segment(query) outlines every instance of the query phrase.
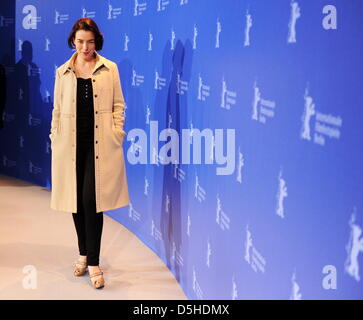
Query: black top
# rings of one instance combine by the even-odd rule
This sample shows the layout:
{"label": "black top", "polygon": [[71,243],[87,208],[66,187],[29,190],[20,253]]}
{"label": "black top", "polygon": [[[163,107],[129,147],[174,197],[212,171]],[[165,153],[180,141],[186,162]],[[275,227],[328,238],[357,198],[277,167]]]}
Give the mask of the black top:
{"label": "black top", "polygon": [[93,143],[94,139],[94,113],[93,96],[92,79],[90,78],[86,79],[82,78],[77,78],[77,143],[88,144]]}

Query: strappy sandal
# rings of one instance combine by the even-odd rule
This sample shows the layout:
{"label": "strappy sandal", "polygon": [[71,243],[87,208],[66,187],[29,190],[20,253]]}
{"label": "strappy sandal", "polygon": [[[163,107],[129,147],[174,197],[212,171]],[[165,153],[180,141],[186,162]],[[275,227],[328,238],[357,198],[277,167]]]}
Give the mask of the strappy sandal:
{"label": "strappy sandal", "polygon": [[87,262],[79,260],[76,260],[74,264],[74,275],[77,276],[81,276],[85,274],[87,270]]}
{"label": "strappy sandal", "polygon": [[93,288],[99,289],[103,287],[104,287],[105,282],[103,276],[103,272],[101,271],[93,273],[92,274],[89,272],[90,277],[92,284],[95,287]]}

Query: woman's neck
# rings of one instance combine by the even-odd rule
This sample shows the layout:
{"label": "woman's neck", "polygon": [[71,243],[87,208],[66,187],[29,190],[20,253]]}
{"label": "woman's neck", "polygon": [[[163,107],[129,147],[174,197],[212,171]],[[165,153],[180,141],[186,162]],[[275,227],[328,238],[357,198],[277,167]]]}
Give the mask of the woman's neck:
{"label": "woman's neck", "polygon": [[79,54],[76,55],[74,62],[74,64],[79,66],[82,67],[86,67],[91,66],[95,63],[96,57],[95,52],[92,57],[93,58],[87,59],[81,58]]}

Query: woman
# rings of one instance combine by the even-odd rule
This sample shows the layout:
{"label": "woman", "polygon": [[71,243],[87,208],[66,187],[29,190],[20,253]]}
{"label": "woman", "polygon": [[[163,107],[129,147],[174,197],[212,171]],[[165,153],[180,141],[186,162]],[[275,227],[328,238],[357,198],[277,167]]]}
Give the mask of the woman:
{"label": "woman", "polygon": [[56,70],[56,77],[54,91],[54,106],[52,114],[51,129],[50,135],[52,152],[52,182],[51,209],[72,213],[74,223],[78,239],[79,257],[75,264],[74,275],[80,276],[86,273],[88,267],[91,282],[95,288],[102,288],[104,284],[103,272],[99,266],[99,259],[103,221],[103,211],[119,208],[129,204],[128,190],[122,145],[126,134],[124,130],[124,101],[117,64],[99,55],[97,51],[101,50],[103,45],[103,37],[94,21],[89,18],[81,18],[73,26],[68,39],[68,44],[71,49],[76,49],[72,57]]}

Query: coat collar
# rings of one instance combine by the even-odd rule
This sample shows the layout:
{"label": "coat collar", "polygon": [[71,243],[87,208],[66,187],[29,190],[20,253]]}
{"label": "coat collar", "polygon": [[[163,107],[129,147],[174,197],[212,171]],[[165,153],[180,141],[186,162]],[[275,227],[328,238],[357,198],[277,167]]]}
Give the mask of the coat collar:
{"label": "coat collar", "polygon": [[[110,67],[107,62],[106,59],[95,51],[96,57],[96,63],[94,68],[92,72],[92,74],[99,68],[104,65],[106,67],[109,69],[110,69]],[[70,59],[66,61],[66,62],[64,65],[63,71],[62,73],[64,74],[69,71],[74,71],[73,64],[74,61],[78,53],[77,52],[74,52]]]}

